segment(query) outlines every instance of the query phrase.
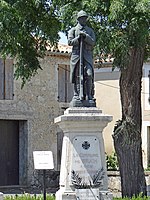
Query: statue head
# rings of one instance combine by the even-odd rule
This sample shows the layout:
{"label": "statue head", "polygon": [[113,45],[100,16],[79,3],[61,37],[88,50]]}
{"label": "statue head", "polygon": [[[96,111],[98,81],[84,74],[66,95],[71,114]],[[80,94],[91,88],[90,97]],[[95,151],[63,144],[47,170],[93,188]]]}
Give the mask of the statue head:
{"label": "statue head", "polygon": [[82,10],[79,12],[78,11],[77,19],[79,24],[81,24],[83,26],[87,25],[86,24],[86,23],[88,16],[86,12]]}
{"label": "statue head", "polygon": [[82,10],[78,12],[77,17],[77,21],[80,17],[84,17],[88,18],[88,16],[86,12]]}

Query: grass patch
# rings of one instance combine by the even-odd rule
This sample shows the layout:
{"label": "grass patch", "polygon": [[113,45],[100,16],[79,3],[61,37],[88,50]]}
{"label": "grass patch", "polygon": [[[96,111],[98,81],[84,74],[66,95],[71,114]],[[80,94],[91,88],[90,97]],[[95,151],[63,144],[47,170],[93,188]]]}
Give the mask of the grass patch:
{"label": "grass patch", "polygon": [[113,200],[150,200],[150,197],[145,197],[147,196],[143,197],[141,195],[137,197],[127,198],[129,197],[121,198],[113,198]]}
{"label": "grass patch", "polygon": [[[4,200],[43,200],[43,195],[42,194],[38,195],[24,194],[20,195],[14,195],[4,196]],[[47,194],[46,199],[47,200],[55,200],[55,196],[53,195],[51,195]]]}
{"label": "grass patch", "polygon": [[[4,196],[4,200],[43,200],[43,196],[42,194],[38,195],[24,194],[20,195],[14,195]],[[123,198],[115,198],[114,196],[113,200],[150,200],[150,197],[142,197],[141,195],[137,197],[127,198],[129,197]],[[54,195],[51,195],[47,194],[46,199],[47,200],[56,200]]]}

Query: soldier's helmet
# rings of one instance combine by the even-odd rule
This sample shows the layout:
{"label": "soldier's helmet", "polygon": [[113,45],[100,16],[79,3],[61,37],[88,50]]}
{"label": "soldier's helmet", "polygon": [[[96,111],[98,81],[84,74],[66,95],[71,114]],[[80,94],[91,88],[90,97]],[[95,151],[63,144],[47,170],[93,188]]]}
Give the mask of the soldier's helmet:
{"label": "soldier's helmet", "polygon": [[84,11],[82,10],[78,12],[77,19],[81,17],[88,17],[87,13]]}

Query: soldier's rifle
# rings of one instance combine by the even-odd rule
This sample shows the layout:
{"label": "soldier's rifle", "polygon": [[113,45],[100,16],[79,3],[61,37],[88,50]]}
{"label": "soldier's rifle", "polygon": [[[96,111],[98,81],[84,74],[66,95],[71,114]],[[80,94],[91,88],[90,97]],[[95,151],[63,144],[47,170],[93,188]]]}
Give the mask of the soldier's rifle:
{"label": "soldier's rifle", "polygon": [[79,94],[80,100],[82,100],[84,99],[84,73],[83,58],[83,35],[81,35],[80,38],[80,62],[79,71],[80,85],[80,96]]}

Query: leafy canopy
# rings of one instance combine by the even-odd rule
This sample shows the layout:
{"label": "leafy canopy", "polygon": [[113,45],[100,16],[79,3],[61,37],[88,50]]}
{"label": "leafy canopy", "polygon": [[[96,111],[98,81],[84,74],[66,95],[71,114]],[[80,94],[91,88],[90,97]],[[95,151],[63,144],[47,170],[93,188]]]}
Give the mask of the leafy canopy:
{"label": "leafy canopy", "polygon": [[89,22],[95,31],[97,39],[96,46],[96,53],[98,54],[101,52],[107,56],[107,54],[111,54],[115,58],[114,63],[115,65],[120,67],[125,65],[128,58],[128,53],[131,48],[145,48],[145,60],[150,54],[150,0],[89,0],[66,0],[60,1],[62,0],[57,0],[58,8],[60,17],[62,21],[62,29],[64,32],[69,29],[74,24],[75,26],[75,17],[77,12],[82,9],[86,11],[90,15]]}
{"label": "leafy canopy", "polygon": [[47,44],[53,45],[56,41],[57,42],[59,37],[58,32],[60,29],[60,23],[56,14],[55,11],[56,10],[51,1],[37,0],[0,0],[0,53],[4,58],[9,55],[16,58],[16,68],[15,75],[17,79],[20,78],[22,79],[22,86],[25,84],[26,80],[30,80],[31,76],[36,74],[38,69],[41,68],[39,62],[38,58],[43,57],[46,51]]}
{"label": "leafy canopy", "polygon": [[128,59],[128,53],[131,48],[143,48],[145,51],[145,59],[150,56],[150,11],[150,0],[4,0],[0,0],[0,53],[4,58],[8,55],[16,58],[16,67],[15,76],[22,79],[22,85],[34,75],[36,74],[38,69],[41,68],[39,62],[38,58],[43,57],[46,51],[46,47],[48,44],[52,45],[58,42],[58,31],[62,30],[67,33],[70,28],[76,24],[76,13],[82,9],[90,15],[89,24],[95,31],[97,40],[95,50],[96,55],[102,54],[105,55],[110,54],[115,58],[114,63],[115,66],[124,66]]}

